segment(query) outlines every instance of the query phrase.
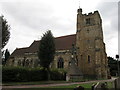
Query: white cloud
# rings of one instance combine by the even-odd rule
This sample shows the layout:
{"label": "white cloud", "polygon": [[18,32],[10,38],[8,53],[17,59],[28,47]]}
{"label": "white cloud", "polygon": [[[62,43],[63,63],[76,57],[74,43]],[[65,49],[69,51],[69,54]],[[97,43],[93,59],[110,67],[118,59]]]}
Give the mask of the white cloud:
{"label": "white cloud", "polygon": [[101,18],[102,16],[103,25],[104,39],[104,40],[106,44],[106,49],[108,56],[109,56],[115,57],[116,54],[118,54],[118,3],[116,2],[103,2],[99,3],[99,5],[95,8],[99,8],[98,9],[100,12]]}

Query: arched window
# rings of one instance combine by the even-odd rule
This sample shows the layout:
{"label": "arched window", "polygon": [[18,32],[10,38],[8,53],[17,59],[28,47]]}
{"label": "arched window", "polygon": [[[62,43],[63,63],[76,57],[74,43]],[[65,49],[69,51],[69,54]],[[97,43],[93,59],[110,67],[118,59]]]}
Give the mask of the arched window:
{"label": "arched window", "polygon": [[22,66],[24,67],[25,66],[25,62],[26,58],[25,56],[22,62]]}
{"label": "arched window", "polygon": [[26,65],[24,66],[28,67],[29,65],[29,60],[27,59],[25,63]]}
{"label": "arched window", "polygon": [[82,62],[83,57],[82,54],[80,59]]}
{"label": "arched window", "polygon": [[60,57],[58,60],[57,65],[58,63],[57,67],[60,68],[64,68],[64,62],[63,58]]}
{"label": "arched window", "polygon": [[33,62],[32,58],[30,61],[31,67],[33,63]]}
{"label": "arched window", "polygon": [[76,64],[78,67],[78,56],[76,56]]}
{"label": "arched window", "polygon": [[88,63],[90,63],[90,56],[88,54]]}
{"label": "arched window", "polygon": [[15,60],[13,58],[12,62],[12,66],[14,66],[14,64]]}
{"label": "arched window", "polygon": [[21,66],[21,60],[18,61],[18,66]]}

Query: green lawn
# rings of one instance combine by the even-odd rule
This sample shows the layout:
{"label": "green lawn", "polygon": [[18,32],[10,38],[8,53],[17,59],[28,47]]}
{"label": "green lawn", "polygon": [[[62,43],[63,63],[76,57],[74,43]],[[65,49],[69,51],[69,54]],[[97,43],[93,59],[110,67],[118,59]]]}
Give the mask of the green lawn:
{"label": "green lawn", "polygon": [[108,82],[107,85],[108,83],[108,88],[113,88],[113,82]]}

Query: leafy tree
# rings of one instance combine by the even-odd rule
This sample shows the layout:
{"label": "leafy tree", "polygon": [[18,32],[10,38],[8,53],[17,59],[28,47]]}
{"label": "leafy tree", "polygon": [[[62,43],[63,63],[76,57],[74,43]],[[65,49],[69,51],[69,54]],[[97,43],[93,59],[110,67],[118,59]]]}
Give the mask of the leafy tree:
{"label": "leafy tree", "polygon": [[3,65],[5,65],[10,55],[10,51],[9,53],[8,49],[6,49],[5,54],[5,59],[4,57]]}
{"label": "leafy tree", "polygon": [[49,67],[50,65],[53,60],[54,60],[55,48],[54,38],[50,30],[49,30],[44,34],[43,35],[40,41],[39,46],[38,56],[40,60],[40,64],[43,68],[47,70],[48,74],[47,72],[48,78],[49,81],[50,77],[49,70],[50,72]]}
{"label": "leafy tree", "polygon": [[[112,76],[116,76],[117,71],[118,73],[117,60],[111,57],[108,57],[108,65],[110,69],[110,73]],[[120,66],[120,62],[119,60],[119,64]]]}
{"label": "leafy tree", "polygon": [[1,17],[0,15],[2,22],[2,50],[7,43],[8,43],[10,36],[10,25],[8,25],[8,23],[6,19],[5,19],[3,15]]}

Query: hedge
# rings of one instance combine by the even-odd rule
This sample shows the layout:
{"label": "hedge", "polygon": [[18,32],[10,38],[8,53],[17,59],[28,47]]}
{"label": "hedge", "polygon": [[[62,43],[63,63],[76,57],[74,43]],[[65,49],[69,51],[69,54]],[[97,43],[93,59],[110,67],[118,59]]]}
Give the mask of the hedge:
{"label": "hedge", "polygon": [[[32,68],[18,67],[3,67],[2,70],[2,81],[5,82],[21,82],[36,81],[43,81],[47,79],[47,71],[45,70],[42,69],[44,68]],[[50,70],[50,74],[51,80],[65,80],[66,74],[67,73],[63,70],[55,69],[54,70]]]}
{"label": "hedge", "polygon": [[66,71],[62,69],[52,69],[50,73],[50,78],[53,80],[66,80]]}

